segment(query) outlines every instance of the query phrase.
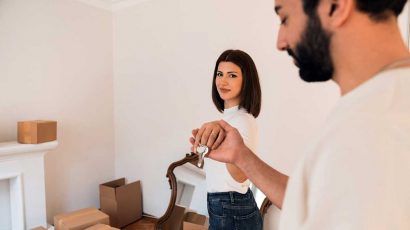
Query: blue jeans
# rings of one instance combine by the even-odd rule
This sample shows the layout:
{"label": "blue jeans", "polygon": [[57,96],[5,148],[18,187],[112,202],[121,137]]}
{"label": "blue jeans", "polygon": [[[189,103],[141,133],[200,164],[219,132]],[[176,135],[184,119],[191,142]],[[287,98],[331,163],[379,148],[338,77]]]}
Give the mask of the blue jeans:
{"label": "blue jeans", "polygon": [[208,193],[207,199],[209,218],[209,230],[262,230],[263,223],[261,215],[252,193],[249,188],[247,193],[243,194],[236,192],[230,192]]}

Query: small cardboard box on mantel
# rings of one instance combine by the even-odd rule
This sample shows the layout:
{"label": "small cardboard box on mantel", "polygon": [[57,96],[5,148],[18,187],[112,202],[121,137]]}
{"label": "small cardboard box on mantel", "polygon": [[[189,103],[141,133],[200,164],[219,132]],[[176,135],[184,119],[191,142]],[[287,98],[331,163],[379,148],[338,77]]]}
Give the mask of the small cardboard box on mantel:
{"label": "small cardboard box on mantel", "polygon": [[57,136],[57,121],[34,120],[32,121],[22,121],[18,122],[18,143],[25,144],[37,144],[56,140]]}

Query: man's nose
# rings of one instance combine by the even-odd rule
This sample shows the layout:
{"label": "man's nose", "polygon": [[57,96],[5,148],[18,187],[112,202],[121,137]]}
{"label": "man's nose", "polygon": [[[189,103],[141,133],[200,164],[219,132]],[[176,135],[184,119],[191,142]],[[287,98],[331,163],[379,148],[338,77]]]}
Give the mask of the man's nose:
{"label": "man's nose", "polygon": [[277,49],[281,51],[283,51],[287,50],[288,46],[288,42],[287,44],[285,36],[284,34],[282,30],[283,29],[279,29],[278,35],[277,38]]}

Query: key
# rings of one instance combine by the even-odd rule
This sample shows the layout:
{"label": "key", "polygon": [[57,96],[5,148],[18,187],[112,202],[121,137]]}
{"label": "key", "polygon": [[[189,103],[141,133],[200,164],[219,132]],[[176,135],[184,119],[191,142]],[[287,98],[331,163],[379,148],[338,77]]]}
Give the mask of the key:
{"label": "key", "polygon": [[198,163],[197,166],[200,167],[202,166],[203,162],[203,161],[205,157],[209,151],[209,148],[205,145],[200,144],[196,149],[196,150],[199,155]]}

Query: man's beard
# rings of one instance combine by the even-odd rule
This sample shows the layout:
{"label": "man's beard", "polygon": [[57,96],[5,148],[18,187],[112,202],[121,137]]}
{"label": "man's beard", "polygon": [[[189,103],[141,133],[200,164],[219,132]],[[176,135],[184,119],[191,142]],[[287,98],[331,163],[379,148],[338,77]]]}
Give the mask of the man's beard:
{"label": "man's beard", "polygon": [[296,46],[295,52],[289,48],[287,50],[289,55],[293,57],[299,69],[299,74],[302,79],[307,82],[321,82],[330,80],[333,77],[334,69],[330,53],[330,42],[331,34],[325,31],[322,26],[317,14],[308,17],[308,23],[302,35],[301,40]]}

